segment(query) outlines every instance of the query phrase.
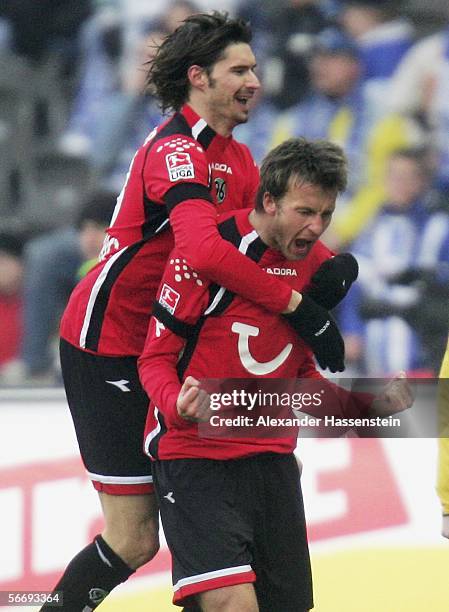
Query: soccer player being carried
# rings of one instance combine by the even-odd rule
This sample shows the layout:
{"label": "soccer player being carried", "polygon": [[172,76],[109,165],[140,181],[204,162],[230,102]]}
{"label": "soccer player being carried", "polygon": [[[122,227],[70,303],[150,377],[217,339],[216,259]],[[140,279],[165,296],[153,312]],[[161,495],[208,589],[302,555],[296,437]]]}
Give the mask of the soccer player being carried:
{"label": "soccer player being carried", "polygon": [[[99,495],[105,520],[104,531],[72,560],[55,588],[64,592],[64,605],[73,612],[96,608],[106,595],[156,554],[158,547],[158,511],[152,488],[151,464],[142,452],[142,437],[149,400],[138,379],[137,364],[147,333],[151,309],[168,256],[174,245],[203,279],[210,279],[275,314],[290,313],[292,328],[305,337],[322,365],[334,371],[343,369],[343,344],[337,328],[324,309],[310,300],[301,301],[301,294],[284,280],[266,273],[232,243],[223,239],[217,229],[217,213],[252,206],[259,181],[258,171],[248,149],[232,138],[233,127],[247,121],[252,98],[259,87],[255,59],[250,46],[251,32],[244,22],[216,13],[192,15],[161,43],[149,68],[148,85],[159,99],[163,109],[173,111],[165,123],[154,129],[133,158],[124,187],[118,198],[99,262],[74,289],[62,319],[60,352],[63,379],[83,462]],[[309,333],[308,317],[320,321],[323,332],[316,336]],[[297,249],[305,248],[305,242],[298,241]]]}
{"label": "soccer player being carried", "polygon": [[[316,378],[323,387],[326,382],[316,368],[312,351],[283,318],[212,283],[192,269],[188,262],[176,248],[169,260],[154,309],[145,348],[138,362],[142,383],[152,399],[145,432],[145,450],[153,459],[153,472],[164,532],[173,557],[174,602],[178,605],[198,605],[204,612],[274,612],[305,612],[313,607],[310,564],[298,467],[293,454],[296,443],[297,427],[288,434],[261,436],[253,429],[246,437],[232,437],[228,428],[221,438],[201,428],[211,415],[210,395],[199,385],[202,379]],[[354,275],[355,262],[348,253],[329,259],[329,250],[318,240],[331,221],[337,196],[346,185],[346,160],[340,147],[326,141],[311,142],[292,138],[271,151],[264,160],[255,208],[224,214],[219,220],[219,230],[223,238],[234,244],[262,268],[283,278],[308,301],[312,299],[326,309],[331,309],[343,298]],[[338,390],[331,409],[339,417],[385,416],[409,408],[413,398],[407,381],[399,376],[388,383],[378,396],[345,392],[329,382],[329,388]],[[326,324],[310,315],[307,328],[310,335],[320,335]]]}

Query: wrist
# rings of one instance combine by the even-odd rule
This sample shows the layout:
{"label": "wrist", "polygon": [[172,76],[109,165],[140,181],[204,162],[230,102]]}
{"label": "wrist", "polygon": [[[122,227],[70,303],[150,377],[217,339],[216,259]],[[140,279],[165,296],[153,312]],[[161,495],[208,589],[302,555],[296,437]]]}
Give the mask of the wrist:
{"label": "wrist", "polygon": [[284,310],[282,314],[288,314],[294,312],[296,309],[300,304],[302,300],[302,294],[297,291],[293,290],[292,291],[292,292],[290,300],[286,309],[287,310]]}

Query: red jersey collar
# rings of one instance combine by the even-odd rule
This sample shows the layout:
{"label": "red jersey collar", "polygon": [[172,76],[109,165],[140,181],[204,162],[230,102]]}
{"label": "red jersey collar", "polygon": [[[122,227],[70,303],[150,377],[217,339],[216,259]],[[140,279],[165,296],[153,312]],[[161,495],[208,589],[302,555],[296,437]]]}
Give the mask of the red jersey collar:
{"label": "red jersey collar", "polygon": [[[230,216],[234,216],[239,233],[243,236],[250,234],[255,231],[249,219],[249,216],[253,208],[247,208],[231,212]],[[286,261],[281,252],[272,248],[265,244],[258,235],[257,242],[260,243],[260,249],[262,246],[266,249],[264,253],[264,262],[268,263],[281,262]]]}
{"label": "red jersey collar", "polygon": [[201,116],[196,113],[190,105],[184,104],[180,112],[184,117],[192,131],[193,137],[201,143],[202,140],[206,140],[209,144],[213,140],[224,145],[228,143],[233,139],[232,135],[225,137],[218,134],[207,123]]}

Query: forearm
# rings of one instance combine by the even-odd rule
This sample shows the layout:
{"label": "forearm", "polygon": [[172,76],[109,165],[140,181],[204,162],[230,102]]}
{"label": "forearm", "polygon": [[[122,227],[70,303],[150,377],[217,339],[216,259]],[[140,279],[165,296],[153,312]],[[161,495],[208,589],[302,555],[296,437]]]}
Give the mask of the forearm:
{"label": "forearm", "polygon": [[149,397],[157,407],[164,417],[168,426],[169,425],[180,423],[180,418],[177,412],[176,403],[181,388],[181,384],[177,372],[176,367],[178,352],[157,352],[157,340],[156,343],[154,349],[149,342],[138,361],[138,366],[141,383]]}
{"label": "forearm", "polygon": [[266,273],[253,261],[244,255],[243,245],[241,252],[233,245],[222,238],[217,230],[217,221],[215,209],[207,202],[200,200],[192,200],[176,206],[170,214],[170,221],[175,237],[176,245],[191,267],[209,279],[248,300],[256,303],[275,313],[287,312],[292,295],[292,290],[287,284]]}

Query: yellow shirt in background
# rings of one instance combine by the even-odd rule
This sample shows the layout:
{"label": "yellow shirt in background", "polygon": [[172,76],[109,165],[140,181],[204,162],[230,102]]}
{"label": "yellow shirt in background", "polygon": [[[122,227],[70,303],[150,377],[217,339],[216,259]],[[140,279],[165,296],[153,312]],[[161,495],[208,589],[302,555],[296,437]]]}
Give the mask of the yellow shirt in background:
{"label": "yellow shirt in background", "polygon": [[437,491],[441,501],[443,514],[449,514],[449,341],[444,356],[440,372],[440,383],[438,389],[438,404],[440,429],[437,480]]}

